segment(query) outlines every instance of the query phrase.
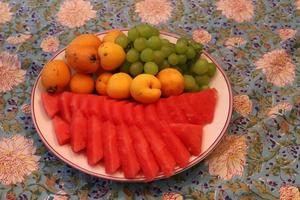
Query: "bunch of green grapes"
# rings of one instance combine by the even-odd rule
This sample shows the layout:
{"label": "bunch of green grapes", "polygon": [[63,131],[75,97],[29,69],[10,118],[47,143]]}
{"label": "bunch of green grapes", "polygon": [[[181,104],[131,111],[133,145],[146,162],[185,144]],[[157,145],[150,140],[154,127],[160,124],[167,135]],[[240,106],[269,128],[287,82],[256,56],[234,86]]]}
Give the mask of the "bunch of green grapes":
{"label": "bunch of green grapes", "polygon": [[183,74],[185,79],[185,91],[197,91],[206,87],[207,87],[210,79],[214,74],[216,69],[214,65],[206,63],[203,66],[203,59],[199,59],[198,57],[202,50],[202,45],[192,40],[190,40],[184,37],[178,39],[175,45],[166,39],[161,38],[159,35],[159,30],[154,27],[147,24],[140,24],[130,29],[127,36],[121,35],[115,39],[115,44],[116,43],[123,47],[126,53],[126,60],[120,69],[123,72],[129,73],[134,77],[142,73],[156,75],[160,70],[171,67],[178,69]]}

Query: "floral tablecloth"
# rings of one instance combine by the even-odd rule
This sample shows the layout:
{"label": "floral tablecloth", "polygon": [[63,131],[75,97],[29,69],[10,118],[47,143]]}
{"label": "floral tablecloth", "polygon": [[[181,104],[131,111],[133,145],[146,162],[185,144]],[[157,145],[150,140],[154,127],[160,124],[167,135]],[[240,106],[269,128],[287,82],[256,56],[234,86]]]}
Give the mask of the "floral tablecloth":
{"label": "floral tablecloth", "polygon": [[[300,73],[299,63],[300,57],[300,41],[299,37],[300,25],[300,0],[146,0],[30,0],[0,0],[0,199],[82,199],[217,199],[278,199],[289,200],[300,199],[300,174]],[[222,65],[230,79],[234,90],[234,112],[228,132],[216,150],[205,160],[191,169],[166,180],[155,181],[149,184],[135,184],[119,183],[90,176],[70,167],[49,152],[38,136],[31,120],[30,93],[35,80],[43,65],[52,55],[71,41],[76,35],[87,32],[92,33],[119,27],[129,27],[142,21],[153,24],[162,29],[182,35],[187,35],[204,44],[206,48]]]}

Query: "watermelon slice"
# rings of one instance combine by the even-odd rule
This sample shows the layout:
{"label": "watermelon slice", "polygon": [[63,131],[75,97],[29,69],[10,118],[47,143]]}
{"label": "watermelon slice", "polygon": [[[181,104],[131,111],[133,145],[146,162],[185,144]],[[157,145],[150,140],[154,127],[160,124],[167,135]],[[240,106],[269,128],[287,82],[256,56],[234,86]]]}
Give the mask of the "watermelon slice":
{"label": "watermelon slice", "polygon": [[115,101],[111,99],[107,98],[105,98],[102,103],[102,108],[101,112],[102,120],[104,121],[108,120],[112,121],[111,111],[112,111],[113,104]]}
{"label": "watermelon slice", "polygon": [[111,174],[117,171],[119,168],[121,164],[120,162],[120,158],[118,150],[118,145],[116,128],[114,124],[112,122],[108,121],[106,121],[103,125],[103,143],[104,157],[104,161],[105,169],[106,173]]}
{"label": "watermelon slice", "polygon": [[173,131],[179,138],[188,149],[191,153],[192,155],[196,156],[200,155],[201,151],[202,137],[203,126],[199,125],[189,124],[182,124],[177,123],[173,124],[170,124],[170,126]]}
{"label": "watermelon slice", "polygon": [[48,116],[48,117],[52,119],[58,112],[59,114],[59,95],[57,94],[51,94],[47,92],[43,92],[41,95],[42,104],[46,113]]}
{"label": "watermelon slice", "polygon": [[114,101],[112,108],[111,117],[113,122],[118,125],[119,124],[123,123],[123,115],[122,117],[123,108],[126,104],[126,101]]}
{"label": "watermelon slice", "polygon": [[70,107],[72,115],[74,114],[72,113],[75,113],[80,110],[81,106],[82,103],[85,98],[85,95],[81,94],[73,94],[70,104]]}
{"label": "watermelon slice", "polygon": [[187,123],[188,121],[188,120],[185,114],[182,110],[178,108],[180,103],[182,102],[178,101],[178,96],[174,96],[167,98],[164,103],[168,111],[169,115],[172,119],[173,122],[180,123]]}
{"label": "watermelon slice", "polygon": [[123,120],[125,124],[130,125],[134,124],[134,119],[133,114],[134,116],[133,112],[133,108],[135,104],[131,102],[127,103],[123,106],[121,113],[122,111],[122,114]]}
{"label": "watermelon slice", "polygon": [[95,115],[101,116],[101,111],[103,106],[103,102],[106,97],[94,95],[88,94],[87,95],[83,95],[84,97],[80,106],[80,108],[84,113],[86,116]]}
{"label": "watermelon slice", "polygon": [[52,121],[53,123],[54,129],[58,143],[61,145],[63,145],[69,143],[70,141],[71,136],[70,135],[70,128],[69,124],[65,122],[62,118],[57,115],[55,115]]}
{"label": "watermelon slice", "polygon": [[168,111],[166,107],[166,101],[164,99],[160,99],[155,105],[156,105],[156,111],[158,115],[159,119],[167,122],[174,122]]}
{"label": "watermelon slice", "polygon": [[201,116],[203,123],[204,124],[211,123],[213,119],[216,105],[217,101],[217,91],[214,89],[207,89],[197,93],[191,94],[189,100],[192,106],[194,106],[199,116],[200,115]]}
{"label": "watermelon slice", "polygon": [[71,102],[74,95],[73,93],[69,92],[64,92],[60,95],[59,104],[62,118],[67,122],[70,123],[71,121],[72,116],[71,107]]}
{"label": "watermelon slice", "polygon": [[80,111],[76,112],[75,112],[72,117],[72,120],[70,128],[71,136],[71,145],[72,149],[74,152],[78,152],[86,148],[87,142],[87,120],[83,113]]}
{"label": "watermelon slice", "polygon": [[135,104],[135,106],[133,108],[134,117],[134,121],[135,125],[140,126],[138,127],[142,127],[143,126],[145,122],[144,109],[144,105],[140,104]]}
{"label": "watermelon slice", "polygon": [[176,162],[174,158],[163,141],[160,135],[153,129],[149,126],[146,126],[142,128],[144,135],[150,146],[156,160],[164,174],[164,175],[168,177],[173,175],[176,164]]}
{"label": "watermelon slice", "polygon": [[159,132],[163,139],[168,149],[171,153],[175,159],[177,164],[181,167],[183,168],[187,166],[189,161],[190,155],[189,151],[187,149],[177,136],[175,134],[169,126],[167,122],[161,121],[158,125],[159,128],[156,130]]}
{"label": "watermelon slice", "polygon": [[134,146],[133,144],[140,165],[143,172],[147,181],[151,181],[155,178],[159,171],[159,167],[156,161],[149,145],[146,139],[141,130],[136,126],[131,126],[130,129],[130,133]]}
{"label": "watermelon slice", "polygon": [[151,125],[155,125],[156,122],[159,121],[159,118],[157,113],[156,110],[155,104],[149,104],[145,106],[145,120],[147,124],[151,126]]}
{"label": "watermelon slice", "polygon": [[172,101],[177,101],[177,109],[178,109],[184,114],[187,121],[187,123],[197,124],[201,123],[201,118],[197,113],[195,109],[190,103],[188,99],[191,94],[192,93],[184,93],[184,94],[177,96],[177,98]]}
{"label": "watermelon slice", "polygon": [[118,148],[122,167],[124,174],[126,178],[133,178],[136,176],[140,169],[140,167],[136,153],[133,146],[134,144],[131,138],[128,127],[123,124],[121,124],[117,126],[117,128]]}
{"label": "watermelon slice", "polygon": [[87,153],[88,162],[90,165],[94,165],[100,161],[103,157],[102,135],[103,128],[102,125],[101,127],[102,123],[99,117],[100,116],[92,115],[91,115],[88,119],[89,123],[88,124],[88,128],[87,145],[87,149],[86,153]]}

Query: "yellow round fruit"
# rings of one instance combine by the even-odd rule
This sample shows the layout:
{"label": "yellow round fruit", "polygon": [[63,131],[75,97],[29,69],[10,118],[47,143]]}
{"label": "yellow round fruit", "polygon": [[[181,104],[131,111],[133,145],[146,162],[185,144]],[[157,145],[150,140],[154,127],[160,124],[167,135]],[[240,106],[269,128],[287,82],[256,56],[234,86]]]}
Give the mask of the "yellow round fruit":
{"label": "yellow round fruit", "polygon": [[79,45],[90,46],[95,48],[98,49],[98,48],[101,44],[102,43],[100,38],[97,36],[93,34],[82,34],[78,36],[69,44],[72,45]]}
{"label": "yellow round fruit", "polygon": [[122,31],[115,29],[113,30],[112,30],[107,33],[106,34],[103,38],[103,42],[112,42],[114,43],[116,38],[121,35],[125,35]]}
{"label": "yellow round fruit", "polygon": [[130,89],[131,95],[136,101],[147,104],[156,102],[160,97],[161,95],[161,84],[159,80],[154,76],[149,74],[140,74],[133,79]]}
{"label": "yellow round fruit", "polygon": [[72,92],[85,94],[92,93],[94,89],[94,81],[92,77],[92,76],[85,74],[79,73],[75,73],[71,78],[70,85],[70,89]]}
{"label": "yellow round fruit", "polygon": [[172,95],[177,95],[181,94],[184,90],[184,80],[183,76],[177,69],[171,68],[167,68],[162,70],[158,73],[157,77],[161,83],[161,87],[162,95],[165,97],[174,96]]}
{"label": "yellow round fruit", "polygon": [[108,83],[107,84],[107,90],[106,90],[109,97],[116,99],[125,99],[130,97],[130,88],[132,80],[131,76],[128,75],[128,74],[121,72],[119,73],[113,74],[109,79]]}
{"label": "yellow round fruit", "polygon": [[100,74],[97,79],[96,82],[96,91],[101,95],[107,95],[107,86],[108,82],[112,75],[112,73],[107,72],[103,72],[105,73]]}
{"label": "yellow round fruit", "polygon": [[69,83],[71,75],[70,72],[69,68],[63,60],[52,60],[45,65],[42,72],[41,77],[42,84],[47,91],[52,93],[64,91],[63,90]]}
{"label": "yellow round fruit", "polygon": [[101,44],[98,50],[99,58],[100,56],[101,67],[105,70],[111,71],[119,67],[125,60],[126,54],[122,47],[117,44],[110,42],[105,42]]}

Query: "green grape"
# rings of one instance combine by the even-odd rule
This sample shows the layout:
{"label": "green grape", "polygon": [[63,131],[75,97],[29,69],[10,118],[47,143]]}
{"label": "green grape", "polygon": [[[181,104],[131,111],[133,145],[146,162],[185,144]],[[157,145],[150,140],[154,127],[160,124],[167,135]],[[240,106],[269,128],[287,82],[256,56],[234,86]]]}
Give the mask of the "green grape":
{"label": "green grape", "polygon": [[188,45],[188,39],[186,37],[182,37],[178,39],[177,42],[177,43],[180,42],[181,44],[181,42],[185,44],[187,47]]}
{"label": "green grape", "polygon": [[172,53],[172,54],[168,56],[168,62],[172,65],[177,65],[179,63],[179,59],[178,55],[177,55],[174,53]]}
{"label": "green grape", "polygon": [[136,50],[132,48],[133,49],[131,49],[127,52],[126,59],[128,62],[133,63],[139,60],[139,52]]}
{"label": "green grape", "polygon": [[164,68],[169,68],[170,66],[170,65],[167,60],[164,60],[160,66],[159,64],[159,70],[166,69]]}
{"label": "green grape", "polygon": [[130,63],[127,61],[126,61],[121,65],[120,70],[120,71],[125,73],[129,73],[129,70],[131,63]]}
{"label": "green grape", "polygon": [[140,37],[136,39],[133,44],[134,44],[134,48],[138,51],[140,52],[146,48],[147,46],[147,40],[145,39],[146,38]]}
{"label": "green grape", "polygon": [[197,76],[195,77],[197,84],[201,86],[206,85],[208,85],[210,81],[210,77],[206,75],[201,75],[203,76]]}
{"label": "green grape", "polygon": [[154,55],[153,60],[154,62],[159,65],[164,61],[164,53],[161,51],[157,50],[153,52],[153,57]]}
{"label": "green grape", "polygon": [[216,71],[216,65],[213,63],[208,63],[208,71],[206,73],[209,77],[213,77],[215,75]]}
{"label": "green grape", "polygon": [[189,75],[184,74],[186,75],[182,76],[184,77],[184,87],[185,91],[193,91],[193,90],[197,85],[197,84],[193,76]]}
{"label": "green grape", "polygon": [[208,85],[204,85],[200,87],[200,90],[204,90],[209,89],[209,86]]}
{"label": "green grape", "polygon": [[138,31],[141,36],[147,38],[147,39],[151,37],[152,35],[152,29],[151,31],[152,27],[150,25],[146,24],[141,24],[137,26],[136,27]]}
{"label": "green grape", "polygon": [[205,74],[208,70],[208,63],[206,59],[201,58],[192,66],[191,70],[192,68],[192,71],[198,75],[200,75]]}
{"label": "green grape", "polygon": [[188,59],[193,59],[196,55],[196,51],[195,50],[192,46],[188,46],[186,53],[185,53]]}
{"label": "green grape", "polygon": [[182,55],[178,55],[179,59],[179,65],[182,65],[186,63],[187,61],[187,57],[186,56],[181,54]]}
{"label": "green grape", "polygon": [[192,92],[196,92],[200,91],[202,87],[200,87],[200,86],[196,84],[192,89]]}
{"label": "green grape", "polygon": [[163,53],[165,57],[167,57],[173,53],[173,49],[171,47],[167,46],[163,46],[161,49],[161,50]]}
{"label": "green grape", "polygon": [[203,45],[194,41],[193,39],[190,43],[191,46],[198,52],[202,51],[203,47]]}
{"label": "green grape", "polygon": [[183,73],[184,73],[188,72],[189,68],[187,64],[184,64],[180,65],[180,67]]}
{"label": "green grape", "polygon": [[176,53],[180,54],[184,54],[187,50],[188,47],[187,46],[184,42],[180,42],[180,41],[176,43],[175,47]]}
{"label": "green grape", "polygon": [[153,62],[146,62],[144,66],[144,71],[146,74],[150,74],[155,75],[157,74],[159,69],[157,64]]}
{"label": "green grape", "polygon": [[140,59],[144,62],[148,62],[152,61],[154,57],[153,52],[153,50],[149,48],[147,48],[143,50],[140,55]]}
{"label": "green grape", "polygon": [[115,40],[115,43],[119,45],[124,49],[126,48],[129,42],[127,36],[123,35],[119,35]]}
{"label": "green grape", "polygon": [[151,36],[158,36],[159,34],[159,30],[154,27],[151,27]]}
{"label": "green grape", "polygon": [[161,39],[162,44],[163,46],[168,45],[170,44],[169,40],[165,39]]}
{"label": "green grape", "polygon": [[139,37],[140,37],[140,35],[137,29],[135,28],[131,28],[128,32],[128,39],[133,42],[134,41]]}
{"label": "green grape", "polygon": [[162,44],[161,43],[161,39],[157,36],[152,36],[148,39],[147,44],[147,46],[153,50],[157,50],[161,49]]}
{"label": "green grape", "polygon": [[130,74],[134,77],[142,73],[143,73],[143,68],[144,70],[143,63],[138,61],[139,62],[136,62],[132,64],[131,65],[129,69]]}

